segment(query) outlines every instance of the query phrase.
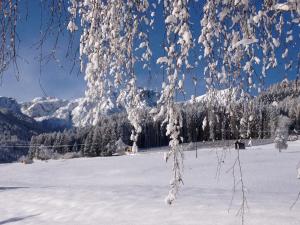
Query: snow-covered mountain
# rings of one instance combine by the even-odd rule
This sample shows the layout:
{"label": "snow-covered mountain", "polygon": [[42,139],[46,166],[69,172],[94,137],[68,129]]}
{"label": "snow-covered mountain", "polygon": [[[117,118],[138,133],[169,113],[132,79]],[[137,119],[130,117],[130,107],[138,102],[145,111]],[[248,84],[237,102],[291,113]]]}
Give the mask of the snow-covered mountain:
{"label": "snow-covered mountain", "polygon": [[[17,101],[11,98],[4,97],[0,97],[0,107],[5,108],[11,111],[23,113],[37,121],[42,123],[46,126],[51,129],[75,127],[81,127],[89,125],[95,125],[97,122],[100,115],[109,115],[117,112],[121,112],[124,108],[116,103],[116,97],[105,101],[101,99],[97,102],[93,102],[86,98],[79,98],[72,101],[60,99],[53,97],[42,97],[36,98],[31,101],[18,104]],[[194,98],[189,102],[206,102],[211,98],[215,104],[227,105],[228,98],[234,101],[237,101],[245,95],[237,89],[225,89],[223,90],[219,90],[211,91],[201,96]],[[156,103],[159,98],[159,93],[155,91],[142,88],[138,90],[141,97],[143,106],[148,107],[152,107],[156,106]]]}
{"label": "snow-covered mountain", "polygon": [[[36,98],[29,102],[21,103],[21,111],[26,115],[38,121],[45,123],[49,126],[49,125],[58,126],[64,126],[69,127],[74,126],[79,127],[89,125],[95,125],[100,115],[109,115],[124,110],[123,107],[116,104],[116,97],[105,101],[101,99],[96,103],[91,101],[86,98],[81,98],[70,101],[56,98],[52,97],[42,97],[40,98]],[[155,106],[158,98],[159,98],[159,94],[153,90],[139,89],[139,93],[142,100],[142,104],[146,107],[151,107]]]}
{"label": "snow-covered mountain", "polygon": [[52,97],[38,97],[40,98],[36,98],[29,102],[22,103],[21,105],[21,109],[23,113],[33,118],[38,121],[41,121],[49,117],[50,117],[59,109],[66,106],[69,102],[67,100],[63,100]]}
{"label": "snow-covered mountain", "polygon": [[[95,125],[100,115],[109,115],[124,110],[124,108],[116,104],[116,97],[105,101],[100,99],[99,99],[98,103],[93,102],[86,98],[79,98],[72,101],[60,99],[53,97],[42,97],[36,98],[31,101],[18,104],[15,99],[4,97],[0,97],[0,107],[5,108],[11,111],[22,113],[45,125],[50,128],[57,129],[55,128],[73,127],[71,126],[80,127],[90,125]],[[222,90],[217,90],[209,92],[204,95],[196,97],[191,101],[201,102],[205,102],[212,98],[215,103],[224,105],[229,98],[236,100],[240,99],[243,94],[236,89],[226,89]],[[155,91],[141,88],[138,90],[142,100],[142,104],[146,107],[152,107],[156,106],[156,103],[159,98],[159,93]]]}
{"label": "snow-covered mountain", "polygon": [[222,106],[226,106],[227,105],[229,101],[237,102],[244,98],[249,97],[243,90],[237,88],[233,88],[229,89],[230,88],[221,90],[214,89],[210,90],[205,94],[200,96],[194,97],[192,96],[191,100],[188,102],[206,102],[211,101],[213,105],[214,104],[217,104]]}
{"label": "snow-covered mountain", "polygon": [[[14,98],[0,97],[0,108],[5,108],[11,111],[25,114],[26,116],[30,117],[51,129],[75,127],[82,127],[96,124],[100,115],[108,115],[125,110],[122,106],[117,105],[116,98],[106,100],[100,99],[96,102],[93,102],[86,98],[79,98],[71,101],[52,97],[44,97],[36,98],[31,101],[22,103],[19,104]],[[226,104],[226,99],[239,100],[242,94],[235,89],[225,89],[223,90],[217,90],[209,92],[204,95],[196,97],[191,101],[201,102],[205,102],[211,99],[217,104]],[[142,100],[142,104],[146,107],[155,107],[159,96],[158,92],[141,88],[138,90]]]}

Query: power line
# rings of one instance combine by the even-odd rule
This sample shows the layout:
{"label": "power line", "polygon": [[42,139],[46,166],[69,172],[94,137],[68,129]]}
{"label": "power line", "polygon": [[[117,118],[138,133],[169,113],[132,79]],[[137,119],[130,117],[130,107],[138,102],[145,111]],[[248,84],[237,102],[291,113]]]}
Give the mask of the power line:
{"label": "power line", "polygon": [[[44,144],[36,145],[30,145],[30,142],[24,142],[29,144],[25,144],[19,145],[20,144],[12,145],[9,143],[10,145],[4,145],[2,144],[6,144],[9,142],[3,142],[1,143],[0,144],[0,148],[25,148],[29,147],[38,148],[42,147],[47,148],[51,148],[58,147],[56,148],[67,147],[73,147],[74,145],[81,146],[93,146],[98,145],[103,143],[96,142],[98,143],[85,144],[85,143],[80,144],[76,143],[68,145],[42,145]],[[257,133],[255,134],[264,133],[272,133],[280,131],[287,131],[285,130],[268,131],[264,130],[265,131],[261,131],[249,132],[252,133]],[[233,130],[221,130],[221,132],[236,132]],[[296,133],[295,135],[298,135],[300,132],[300,130],[293,130],[297,132]],[[243,131],[247,132],[247,128]],[[238,132],[240,132],[240,130],[235,130]],[[250,137],[249,138],[245,138],[245,139],[249,139]],[[225,140],[227,139],[222,139]]]}
{"label": "power line", "polygon": [[76,142],[76,145],[75,144],[75,142],[73,145],[42,145],[44,144],[38,145],[0,145],[0,149],[1,147],[6,148],[19,148],[32,147],[37,148],[42,147],[46,148],[61,147],[73,147],[74,145],[80,146],[93,146],[101,144],[102,143],[98,143],[84,144],[77,144]]}

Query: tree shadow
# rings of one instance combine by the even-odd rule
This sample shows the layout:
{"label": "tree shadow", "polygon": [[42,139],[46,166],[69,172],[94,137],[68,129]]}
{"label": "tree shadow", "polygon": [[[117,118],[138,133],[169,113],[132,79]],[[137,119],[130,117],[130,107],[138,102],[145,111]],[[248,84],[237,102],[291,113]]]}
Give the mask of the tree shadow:
{"label": "tree shadow", "polygon": [[21,189],[25,189],[30,187],[0,187],[0,191],[10,190]]}
{"label": "tree shadow", "polygon": [[35,217],[41,214],[32,214],[34,215],[30,215],[21,217],[14,217],[6,220],[0,221],[0,225],[2,225],[15,222],[21,221],[32,217]]}
{"label": "tree shadow", "polygon": [[280,153],[291,154],[300,154],[300,151],[296,150],[294,151],[283,151]]}

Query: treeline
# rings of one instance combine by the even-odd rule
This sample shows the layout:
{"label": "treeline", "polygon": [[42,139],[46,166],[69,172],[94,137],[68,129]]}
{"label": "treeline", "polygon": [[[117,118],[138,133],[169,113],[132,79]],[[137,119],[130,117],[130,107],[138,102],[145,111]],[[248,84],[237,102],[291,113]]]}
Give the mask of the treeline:
{"label": "treeline", "polygon": [[0,133],[0,163],[4,163],[16,161],[18,159],[22,156],[26,155],[28,153],[28,149],[27,144],[28,146],[28,141],[24,141],[19,139],[18,136],[12,134],[8,131],[4,131],[6,132]]}
{"label": "treeline", "polygon": [[[278,120],[282,114],[290,118],[292,122],[289,127],[290,131],[295,130],[300,130],[300,99],[299,91],[292,86],[287,85],[281,86],[271,87],[268,91],[255,98],[246,95],[237,101],[221,102],[212,98],[207,101],[190,103],[189,102],[177,104],[177,109],[182,117],[183,126],[181,132],[183,142],[190,142],[214,140],[223,140],[243,138],[273,138],[278,125]],[[95,156],[109,156],[113,154],[116,149],[116,143],[120,138],[126,144],[131,145],[130,137],[132,128],[125,113],[120,113],[109,116],[102,116],[96,126],[83,128],[75,128],[59,132],[50,133],[33,136],[31,140],[29,154],[31,158],[41,158],[40,153],[45,156],[45,150],[61,155],[72,152],[76,152],[82,156],[94,157]],[[165,134],[166,128],[161,120],[154,121],[153,116],[149,113],[149,109],[142,110],[142,124],[143,128],[137,143],[140,148],[145,148],[163,146],[168,145],[168,138]]]}
{"label": "treeline", "polygon": [[[46,133],[32,137],[30,144],[29,154],[30,158],[35,158],[42,159],[50,154],[54,156],[61,155],[72,152],[77,152],[81,156],[93,157],[98,156],[111,156],[115,151],[117,147],[116,145],[117,141],[121,139],[126,145],[131,145],[130,137],[131,135],[132,127],[129,122],[125,113],[120,113],[109,116],[102,116],[96,126],[81,128],[74,128],[60,132]],[[143,131],[139,138],[138,143],[138,147],[162,146],[167,144],[168,140],[162,131],[161,122],[151,122],[149,115],[146,116],[147,112],[145,109],[143,117]],[[149,133],[153,133],[150,136]]]}

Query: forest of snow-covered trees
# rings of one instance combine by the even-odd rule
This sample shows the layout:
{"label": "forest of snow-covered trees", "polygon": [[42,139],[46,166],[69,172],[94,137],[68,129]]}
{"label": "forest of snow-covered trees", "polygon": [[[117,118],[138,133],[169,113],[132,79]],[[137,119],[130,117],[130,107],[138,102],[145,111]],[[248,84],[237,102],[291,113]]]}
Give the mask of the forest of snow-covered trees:
{"label": "forest of snow-covered trees", "polygon": [[[213,107],[213,113],[211,113],[205,101],[195,102],[186,102],[178,103],[176,109],[182,115],[183,121],[183,125],[180,132],[184,143],[217,140],[255,139],[259,139],[274,138],[279,125],[278,122],[282,115],[290,118],[289,130],[291,134],[300,131],[300,98],[299,81],[284,81],[270,87],[267,91],[262,93],[256,97],[251,97],[247,95],[240,96],[238,100],[229,105],[216,101]],[[117,148],[116,144],[120,137],[125,144],[132,145],[130,138],[132,127],[125,113],[117,113],[110,116],[102,116],[97,125],[83,128],[75,128],[59,132],[41,134],[31,138],[29,155],[33,158],[38,158],[43,159],[45,150],[62,155],[71,152],[76,152],[83,156],[91,157],[96,156],[109,156],[113,154]],[[138,139],[137,143],[139,147],[144,148],[163,146],[168,145],[169,140],[166,134],[166,128],[161,120],[153,121],[150,108],[145,108],[142,113],[142,131]],[[233,115],[226,114],[226,107],[232,108]],[[208,120],[213,122],[207,123]]]}

